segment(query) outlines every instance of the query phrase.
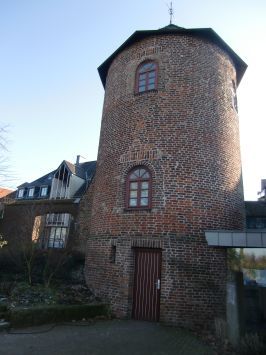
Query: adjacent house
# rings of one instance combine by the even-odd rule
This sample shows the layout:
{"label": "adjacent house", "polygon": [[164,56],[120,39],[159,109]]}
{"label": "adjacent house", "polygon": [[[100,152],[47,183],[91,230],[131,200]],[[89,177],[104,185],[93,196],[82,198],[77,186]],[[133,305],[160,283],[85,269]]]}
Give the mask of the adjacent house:
{"label": "adjacent house", "polygon": [[13,190],[1,187],[0,188],[0,220],[3,219],[4,213],[4,206],[7,201],[9,201],[14,198],[14,192]]}
{"label": "adjacent house", "polygon": [[[77,221],[80,200],[90,184],[94,175],[96,166],[96,161],[86,162],[80,162],[80,156],[77,156],[77,160],[74,164],[65,160],[60,164],[58,168],[31,182],[26,182],[18,186],[14,199],[5,203],[3,200],[3,218],[0,223],[0,231],[9,240],[18,240],[22,236],[37,241],[41,248],[64,248],[67,244],[77,233],[78,226]],[[81,249],[79,241],[76,240],[76,246]]]}
{"label": "adjacent house", "polygon": [[75,165],[65,160],[61,163],[57,169],[45,175],[30,183],[26,182],[18,186],[16,197],[16,200],[29,200],[52,199],[71,199],[75,198],[80,199],[89,185],[94,174],[96,163],[95,161],[81,163],[79,162],[80,156],[78,156]]}
{"label": "adjacent house", "polygon": [[0,199],[1,199],[7,196],[13,192],[13,190],[1,187],[0,188]]}

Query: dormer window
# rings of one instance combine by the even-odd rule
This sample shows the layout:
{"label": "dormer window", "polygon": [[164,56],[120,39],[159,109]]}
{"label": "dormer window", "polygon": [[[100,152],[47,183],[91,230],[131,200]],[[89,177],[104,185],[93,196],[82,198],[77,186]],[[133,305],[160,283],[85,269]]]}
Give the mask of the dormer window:
{"label": "dormer window", "polygon": [[34,192],[35,188],[34,187],[30,187],[32,188],[29,188],[28,193],[28,197],[31,198],[34,196]]}
{"label": "dormer window", "polygon": [[136,92],[139,93],[151,90],[153,90],[157,89],[157,88],[158,66],[156,62],[152,61],[148,61],[143,63],[138,67],[136,75]]}
{"label": "dormer window", "polygon": [[17,194],[17,198],[23,198],[24,197],[24,193],[25,189],[19,189]]}
{"label": "dormer window", "polygon": [[42,188],[41,186],[40,195],[42,197],[43,197],[47,196],[48,192],[48,187],[47,186],[43,186]]}

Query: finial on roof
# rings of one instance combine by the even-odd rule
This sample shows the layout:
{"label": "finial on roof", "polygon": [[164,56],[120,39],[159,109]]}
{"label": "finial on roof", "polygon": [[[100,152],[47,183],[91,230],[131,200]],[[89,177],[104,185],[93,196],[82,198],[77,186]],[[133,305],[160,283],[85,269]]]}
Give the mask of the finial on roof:
{"label": "finial on roof", "polygon": [[172,24],[172,20],[174,12],[173,9],[172,2],[171,0],[170,5],[171,6],[167,5],[168,7],[168,9],[170,17],[170,26]]}

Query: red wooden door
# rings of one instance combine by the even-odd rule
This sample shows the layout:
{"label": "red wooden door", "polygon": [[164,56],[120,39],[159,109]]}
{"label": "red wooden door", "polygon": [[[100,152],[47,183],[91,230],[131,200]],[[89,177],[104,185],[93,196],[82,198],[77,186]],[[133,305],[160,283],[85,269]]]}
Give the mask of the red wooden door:
{"label": "red wooden door", "polygon": [[142,320],[155,321],[159,321],[160,303],[161,270],[161,250],[155,249],[135,248],[135,269],[134,282],[132,315],[134,319]]}

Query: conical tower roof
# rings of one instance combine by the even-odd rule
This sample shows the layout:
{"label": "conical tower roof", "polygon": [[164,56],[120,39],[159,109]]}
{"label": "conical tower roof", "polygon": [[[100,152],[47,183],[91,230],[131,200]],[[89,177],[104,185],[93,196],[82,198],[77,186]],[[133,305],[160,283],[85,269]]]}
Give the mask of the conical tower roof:
{"label": "conical tower roof", "polygon": [[127,47],[135,43],[136,42],[148,37],[151,36],[174,34],[186,35],[204,38],[211,42],[216,44],[228,54],[233,61],[236,69],[237,77],[237,84],[239,84],[242,78],[247,67],[247,65],[227,44],[213,29],[209,28],[202,28],[188,29],[174,25],[175,24],[170,24],[166,26],[157,30],[144,30],[136,31],[108,58],[99,66],[98,70],[102,83],[105,88],[107,74],[110,66],[114,58]]}

